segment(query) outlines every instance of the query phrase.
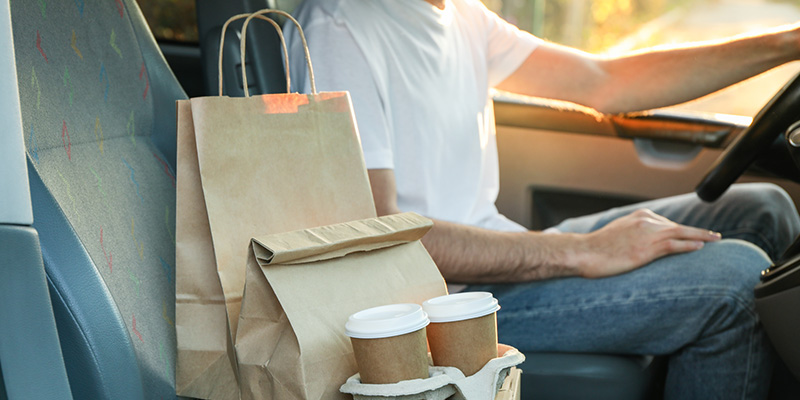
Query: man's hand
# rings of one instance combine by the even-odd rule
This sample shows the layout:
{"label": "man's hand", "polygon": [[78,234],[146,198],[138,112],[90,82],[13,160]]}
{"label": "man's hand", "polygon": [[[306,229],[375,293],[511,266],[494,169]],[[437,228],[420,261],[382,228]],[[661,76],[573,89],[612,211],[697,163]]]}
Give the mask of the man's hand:
{"label": "man's hand", "polygon": [[702,248],[705,242],[716,241],[722,238],[720,234],[706,230],[680,225],[645,209],[641,209],[624,217],[615,220],[597,231],[582,236],[583,246],[579,248],[576,257],[582,277],[597,278],[615,275],[627,272],[642,266],[654,260],[667,255],[694,251]]}

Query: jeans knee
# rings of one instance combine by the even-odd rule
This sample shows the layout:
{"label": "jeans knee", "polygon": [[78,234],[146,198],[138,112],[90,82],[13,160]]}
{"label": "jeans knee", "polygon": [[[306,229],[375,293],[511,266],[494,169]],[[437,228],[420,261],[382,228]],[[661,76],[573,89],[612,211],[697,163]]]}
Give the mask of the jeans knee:
{"label": "jeans knee", "polygon": [[745,312],[753,316],[755,315],[754,302],[754,288],[760,279],[761,271],[770,265],[769,256],[762,250],[751,243],[739,240],[724,240],[714,243],[708,243],[704,249],[705,256],[714,261],[709,264],[710,273],[706,278],[709,285],[716,288],[717,296],[721,306],[732,312],[739,313]]}
{"label": "jeans knee", "polygon": [[731,191],[731,196],[735,196],[736,202],[741,202],[759,208],[763,209],[763,211],[784,214],[797,213],[794,203],[789,195],[784,189],[777,185],[770,183],[751,183],[745,184],[735,185]]}
{"label": "jeans knee", "polygon": [[793,201],[787,192],[776,185],[769,184],[769,189],[764,191],[765,202],[770,210],[766,214],[770,215],[767,222],[775,225],[778,236],[780,245],[779,251],[785,250],[798,234],[800,234],[800,218]]}
{"label": "jeans knee", "polygon": [[765,205],[775,213],[779,213],[787,217],[792,213],[797,220],[797,211],[793,201],[789,194],[784,189],[777,185],[770,183],[761,183],[756,185],[756,194],[759,198],[760,202]]}
{"label": "jeans knee", "polygon": [[784,189],[774,184],[768,183],[755,183],[751,184],[737,185],[736,189],[731,192],[738,204],[747,205],[751,209],[750,217],[757,226],[764,227],[769,227],[775,236],[772,238],[781,249],[786,247],[800,232],[800,217],[792,199]]}
{"label": "jeans knee", "polygon": [[797,219],[797,212],[794,204],[788,193],[782,188],[774,184],[768,183],[762,183],[757,185],[756,195],[759,203],[764,206],[765,212],[770,213],[776,217],[784,217],[778,219],[786,220]]}

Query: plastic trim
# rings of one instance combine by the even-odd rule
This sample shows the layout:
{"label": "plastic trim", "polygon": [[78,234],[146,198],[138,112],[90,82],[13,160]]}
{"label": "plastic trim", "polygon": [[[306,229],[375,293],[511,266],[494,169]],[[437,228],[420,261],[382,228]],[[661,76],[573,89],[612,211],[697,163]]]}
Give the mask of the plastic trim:
{"label": "plastic trim", "polygon": [[[43,266],[37,233],[33,228],[20,226],[0,225],[0,322],[0,356],[4,369],[2,373],[5,384],[5,391],[9,399],[72,399],[71,393],[58,336]],[[41,381],[46,376],[46,385]]]}
{"label": "plastic trim", "polygon": [[9,1],[3,1],[0,5],[0,54],[4,55],[0,60],[0,108],[0,118],[5,128],[0,136],[0,189],[0,223],[23,225],[31,225],[33,221],[26,169],[24,140],[18,92],[15,58]]}

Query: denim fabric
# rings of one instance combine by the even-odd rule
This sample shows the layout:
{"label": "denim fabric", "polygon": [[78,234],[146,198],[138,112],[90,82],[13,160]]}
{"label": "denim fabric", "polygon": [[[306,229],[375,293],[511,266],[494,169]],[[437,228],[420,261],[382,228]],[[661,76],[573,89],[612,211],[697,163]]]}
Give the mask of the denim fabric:
{"label": "denim fabric", "polygon": [[647,208],[676,222],[722,232],[724,240],[708,244],[700,251],[664,257],[627,274],[601,279],[568,278],[516,284],[472,285],[467,290],[483,290],[493,292],[503,308],[498,312],[499,340],[525,351],[546,351],[666,355],[669,360],[665,399],[766,399],[774,355],[759,324],[754,307],[753,289],[759,279],[760,271],[769,266],[770,258],[777,258],[800,231],[800,220],[791,199],[777,186],[766,184],[734,185],[719,201],[711,204],[703,203],[693,194],[657,200],[565,221],[556,227],[563,232],[589,232],[600,228],[614,219],[640,208]]}

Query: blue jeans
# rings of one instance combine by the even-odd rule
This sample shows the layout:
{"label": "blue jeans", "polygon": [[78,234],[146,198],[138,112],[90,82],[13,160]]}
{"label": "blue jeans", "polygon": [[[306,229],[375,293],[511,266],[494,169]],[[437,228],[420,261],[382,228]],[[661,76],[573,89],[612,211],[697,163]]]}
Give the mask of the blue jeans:
{"label": "blue jeans", "polygon": [[664,399],[763,399],[767,396],[774,355],[762,330],[754,306],[753,288],[759,280],[760,272],[770,265],[770,258],[776,259],[800,231],[800,220],[791,199],[782,189],[770,184],[744,184],[733,186],[720,200],[711,204],[703,203],[693,194],[661,199],[565,221],[557,226],[560,231],[585,233],[596,230],[613,220],[640,208],[647,208],[676,222],[721,232],[724,239],[695,252],[664,257],[630,273],[601,279],[568,278],[515,284],[471,285],[467,290],[491,291],[503,307],[497,315],[500,341],[526,351],[541,351],[661,355],[668,356],[668,373]]}

